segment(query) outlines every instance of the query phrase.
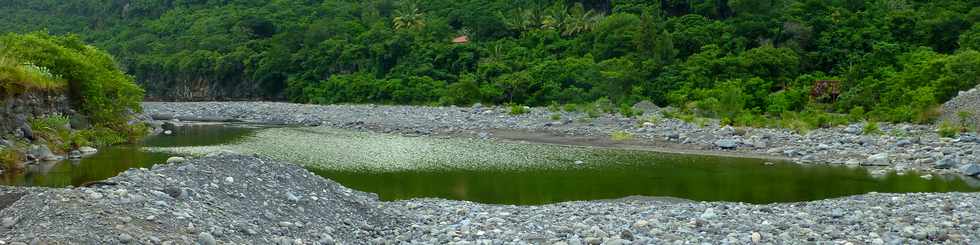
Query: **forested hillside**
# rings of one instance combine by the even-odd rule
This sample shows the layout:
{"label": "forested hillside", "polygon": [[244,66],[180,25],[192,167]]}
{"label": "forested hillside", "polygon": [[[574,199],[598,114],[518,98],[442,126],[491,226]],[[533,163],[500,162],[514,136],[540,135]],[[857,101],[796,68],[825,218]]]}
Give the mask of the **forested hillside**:
{"label": "forested hillside", "polygon": [[[580,104],[607,99],[618,105],[648,99],[660,105],[673,105],[699,115],[745,121],[762,114],[780,117],[787,112],[838,112],[893,121],[929,121],[937,105],[980,82],[980,1],[976,0],[669,0],[655,1],[621,0],[546,1],[534,0],[380,0],[358,1],[328,0],[116,0],[110,1],[0,0],[0,31],[26,32],[45,29],[53,33],[74,32],[112,53],[139,80],[153,99],[283,99],[307,103],[366,103],[431,104],[510,103],[530,105]],[[463,35],[469,42],[453,42]]]}

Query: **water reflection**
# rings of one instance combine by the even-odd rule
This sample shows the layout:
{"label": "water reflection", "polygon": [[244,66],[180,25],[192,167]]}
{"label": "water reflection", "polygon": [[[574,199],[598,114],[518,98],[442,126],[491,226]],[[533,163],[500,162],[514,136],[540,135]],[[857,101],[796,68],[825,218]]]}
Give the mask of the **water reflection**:
{"label": "water reflection", "polygon": [[602,164],[603,168],[572,168],[563,170],[495,171],[453,171],[348,172],[312,169],[315,173],[335,180],[349,187],[364,191],[378,193],[382,199],[391,200],[431,197],[499,204],[542,204],[566,201],[609,199],[636,195],[676,197],[702,201],[732,201],[754,203],[792,202],[824,199],[873,192],[903,193],[908,192],[969,192],[980,191],[980,186],[970,184],[972,180],[949,176],[924,179],[915,173],[899,175],[893,173],[879,178],[872,177],[866,169],[823,166],[805,166],[787,163],[766,166],[762,160],[703,156],[692,156],[643,152],[602,150],[609,164]]}
{"label": "water reflection", "polygon": [[155,164],[164,163],[169,156],[169,154],[142,151],[140,146],[156,146],[161,147],[184,146],[194,146],[229,143],[245,137],[254,132],[255,128],[236,126],[206,125],[180,127],[175,136],[153,136],[146,139],[139,146],[117,146],[104,148],[95,154],[82,159],[68,160],[56,162],[46,162],[28,165],[24,170],[16,172],[6,172],[0,176],[0,184],[5,185],[54,187],[77,186],[88,182],[107,179],[131,168],[148,168]]}

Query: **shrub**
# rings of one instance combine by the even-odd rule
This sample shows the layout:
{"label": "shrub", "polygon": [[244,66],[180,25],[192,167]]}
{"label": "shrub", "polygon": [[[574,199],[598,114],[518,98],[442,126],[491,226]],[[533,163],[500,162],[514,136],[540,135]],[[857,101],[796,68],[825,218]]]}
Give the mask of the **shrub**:
{"label": "shrub", "polygon": [[865,115],[866,113],[864,107],[860,106],[856,106],[852,108],[851,108],[848,115],[848,119],[853,122],[857,122],[861,121],[865,119]]}
{"label": "shrub", "polygon": [[576,104],[572,103],[568,103],[570,104],[566,104],[563,106],[563,110],[567,112],[573,112],[577,110]]}
{"label": "shrub", "polygon": [[0,150],[0,164],[5,167],[5,170],[10,170],[17,169],[17,164],[21,159],[20,154],[15,150],[11,148],[4,148]]}
{"label": "shrub", "polygon": [[938,133],[940,137],[952,138],[955,137],[959,133],[960,129],[951,123],[948,122],[948,121],[944,121],[939,125],[938,129]]}
{"label": "shrub", "polygon": [[21,61],[9,54],[0,53],[0,91],[15,92],[21,92],[31,90],[53,91],[63,89],[67,84],[66,80],[59,76],[51,73],[50,69],[30,63],[25,63]]}
{"label": "shrub", "polygon": [[614,141],[625,141],[632,140],[634,135],[630,133],[625,131],[616,131],[611,134],[611,139]]}
{"label": "shrub", "polygon": [[866,135],[870,135],[879,134],[881,133],[878,123],[873,121],[868,121],[864,126],[862,130],[862,133]]}
{"label": "shrub", "polygon": [[976,127],[973,117],[974,117],[974,113],[967,111],[958,111],[957,114],[959,120],[959,124],[963,127],[970,128]]}
{"label": "shrub", "polygon": [[602,112],[607,113],[611,113],[615,112],[615,108],[612,102],[609,98],[605,97],[603,97],[598,99],[592,104],[596,107],[595,108]]}
{"label": "shrub", "polygon": [[561,120],[561,115],[556,113],[550,116],[550,119],[554,121],[558,121]]}
{"label": "shrub", "polygon": [[619,109],[619,112],[622,116],[630,118],[642,113],[639,113],[630,106],[626,104],[622,104]]}
{"label": "shrub", "polygon": [[52,78],[62,78],[68,82],[67,87],[71,97],[82,113],[88,115],[95,123],[126,122],[129,112],[139,112],[141,108],[140,103],[143,98],[143,90],[134,82],[134,78],[123,73],[112,57],[107,53],[84,43],[76,36],[57,37],[42,33],[33,33],[24,35],[14,34],[0,35],[0,46],[5,47],[3,56],[20,58],[29,62],[33,65],[25,69],[38,74],[50,73]]}
{"label": "shrub", "polygon": [[551,112],[560,112],[561,110],[561,109],[560,105],[556,102],[552,102],[548,107],[548,110]]}
{"label": "shrub", "polygon": [[520,115],[525,114],[530,112],[529,108],[525,106],[521,105],[513,104],[515,105],[510,105],[509,115]]}

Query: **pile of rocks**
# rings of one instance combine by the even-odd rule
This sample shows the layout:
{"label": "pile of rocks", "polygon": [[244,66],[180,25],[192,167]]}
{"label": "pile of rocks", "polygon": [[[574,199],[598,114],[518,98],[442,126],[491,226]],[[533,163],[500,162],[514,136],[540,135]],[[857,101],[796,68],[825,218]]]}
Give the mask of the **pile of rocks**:
{"label": "pile of rocks", "polygon": [[381,202],[374,195],[351,190],[332,181],[320,178],[298,166],[254,157],[226,154],[219,154],[176,164],[128,171],[90,188],[59,189],[0,187],[0,244],[39,244],[65,242],[89,244],[222,244],[226,243],[259,244],[586,244],[719,243],[747,244],[752,243],[912,244],[933,243],[974,244],[980,242],[980,193],[958,193],[872,194],[812,202],[760,205],[733,203],[633,198],[620,200],[571,202],[537,206],[486,205],[467,202],[430,199]]}
{"label": "pile of rocks", "polygon": [[980,88],[974,88],[967,91],[962,91],[955,97],[942,105],[943,115],[943,120],[958,125],[964,123],[971,124],[963,126],[971,126],[978,127],[980,120]]}
{"label": "pile of rocks", "polygon": [[337,242],[349,243],[375,237],[394,236],[393,227],[405,227],[405,219],[398,213],[379,206],[376,196],[351,190],[331,181],[320,178],[298,166],[251,157],[235,155],[218,155],[175,165],[158,165],[153,170],[135,169],[98,183],[91,188],[59,189],[0,187],[0,204],[5,196],[17,193],[25,194],[0,212],[1,229],[0,242],[18,241],[36,243],[63,242],[67,241],[95,244],[135,243],[140,244],[214,244],[218,241],[257,244],[333,244]]}

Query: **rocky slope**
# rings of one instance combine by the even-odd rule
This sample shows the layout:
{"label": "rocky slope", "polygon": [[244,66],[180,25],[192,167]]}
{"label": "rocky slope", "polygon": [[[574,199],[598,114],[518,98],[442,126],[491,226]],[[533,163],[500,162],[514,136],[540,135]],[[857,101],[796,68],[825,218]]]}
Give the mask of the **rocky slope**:
{"label": "rocky slope", "polygon": [[320,178],[295,165],[240,155],[218,154],[182,163],[126,172],[95,187],[68,189],[52,189],[0,187],[0,242],[7,244],[81,243],[86,244],[220,244],[231,243],[254,244],[601,244],[696,243],[801,243],[824,242],[838,244],[974,244],[980,242],[980,193],[915,194],[873,194],[813,202],[761,205],[642,199],[573,202],[539,206],[488,205],[433,199],[380,202],[373,195],[348,189],[332,181]]}
{"label": "rocky slope", "polygon": [[[552,112],[544,108],[531,108],[529,114],[509,115],[506,107],[437,107],[350,105],[330,105],[326,106],[265,102],[211,102],[179,103],[149,102],[144,104],[145,112],[156,119],[164,120],[244,121],[249,122],[302,125],[319,125],[343,128],[422,135],[437,134],[469,135],[482,138],[493,138],[494,130],[503,129],[533,132],[548,132],[560,135],[607,137],[615,132],[628,132],[636,141],[677,145],[691,149],[759,155],[793,159],[800,163],[862,165],[882,169],[903,171],[916,170],[932,172],[980,175],[980,165],[976,164],[979,154],[977,137],[971,134],[964,134],[956,138],[940,138],[933,125],[881,124],[881,135],[862,135],[863,124],[814,130],[802,135],[785,129],[719,127],[717,121],[709,121],[703,125],[667,118],[656,108],[644,108],[647,114],[639,118],[657,118],[656,122],[641,123],[640,119],[607,114],[591,120],[582,112]],[[553,120],[552,115],[558,115],[561,119]]]}
{"label": "rocky slope", "polygon": [[968,91],[961,91],[958,96],[943,104],[942,108],[943,112],[943,120],[956,124],[972,124],[963,126],[977,126],[977,122],[980,122],[980,88],[975,88]]}

